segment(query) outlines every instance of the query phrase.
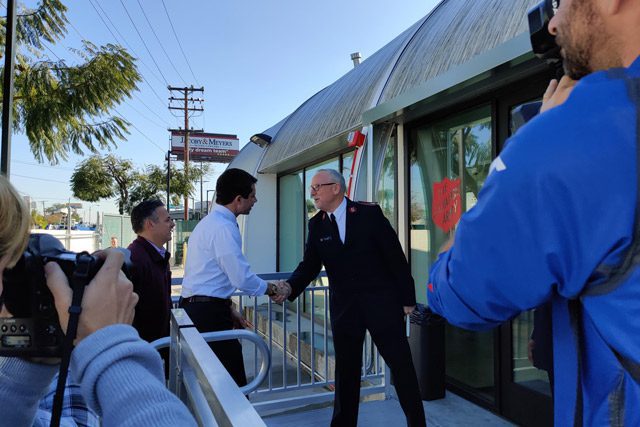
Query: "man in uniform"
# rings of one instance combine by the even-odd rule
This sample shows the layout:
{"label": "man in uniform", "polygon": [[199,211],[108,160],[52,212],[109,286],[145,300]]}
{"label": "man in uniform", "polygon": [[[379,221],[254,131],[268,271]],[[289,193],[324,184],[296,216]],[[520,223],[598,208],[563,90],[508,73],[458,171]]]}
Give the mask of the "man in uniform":
{"label": "man in uniform", "polygon": [[291,289],[289,300],[293,301],[318,274],[324,264],[329,280],[331,325],[336,358],[334,411],[331,426],[357,426],[363,343],[367,329],[392,373],[395,387],[409,426],[424,426],[426,422],[415,371],[404,327],[403,316],[411,313],[416,305],[414,282],[406,259],[394,230],[377,205],[353,202],[345,197],[345,180],[336,170],[322,169],[314,175],[310,186],[315,205],[320,210],[309,222],[309,232],[303,260],[287,281]]}

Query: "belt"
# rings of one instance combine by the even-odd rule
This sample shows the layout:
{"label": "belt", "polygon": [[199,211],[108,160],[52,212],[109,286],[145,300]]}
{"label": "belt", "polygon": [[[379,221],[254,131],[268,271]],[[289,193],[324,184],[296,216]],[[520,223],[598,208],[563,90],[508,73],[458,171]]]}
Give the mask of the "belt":
{"label": "belt", "polygon": [[182,298],[180,300],[181,304],[182,302],[191,303],[196,303],[209,302],[218,304],[231,305],[231,300],[222,298],[207,296],[201,296],[198,295],[190,297]]}

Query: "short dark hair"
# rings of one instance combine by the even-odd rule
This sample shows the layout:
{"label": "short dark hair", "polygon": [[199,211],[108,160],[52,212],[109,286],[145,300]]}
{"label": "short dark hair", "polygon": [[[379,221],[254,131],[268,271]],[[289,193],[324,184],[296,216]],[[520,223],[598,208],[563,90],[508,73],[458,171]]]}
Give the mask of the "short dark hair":
{"label": "short dark hair", "polygon": [[157,199],[150,199],[142,202],[137,205],[132,209],[131,214],[131,222],[133,230],[137,235],[144,230],[144,221],[149,218],[153,219],[154,221],[158,220],[157,216],[155,212],[157,208],[166,206],[161,200]]}
{"label": "short dark hair", "polygon": [[222,205],[226,205],[232,202],[238,195],[245,199],[248,198],[252,190],[252,185],[256,183],[257,179],[247,172],[243,170],[235,168],[231,168],[224,171],[217,180],[216,187],[216,203]]}

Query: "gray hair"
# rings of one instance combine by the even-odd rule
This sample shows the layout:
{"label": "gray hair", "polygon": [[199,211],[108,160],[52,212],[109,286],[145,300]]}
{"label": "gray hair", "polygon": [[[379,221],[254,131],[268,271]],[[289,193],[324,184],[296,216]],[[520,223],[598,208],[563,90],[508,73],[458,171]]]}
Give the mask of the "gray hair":
{"label": "gray hair", "polygon": [[339,184],[340,188],[343,193],[346,193],[346,185],[345,180],[342,174],[341,174],[337,171],[333,169],[319,169],[316,173],[324,172],[330,175],[332,182]]}

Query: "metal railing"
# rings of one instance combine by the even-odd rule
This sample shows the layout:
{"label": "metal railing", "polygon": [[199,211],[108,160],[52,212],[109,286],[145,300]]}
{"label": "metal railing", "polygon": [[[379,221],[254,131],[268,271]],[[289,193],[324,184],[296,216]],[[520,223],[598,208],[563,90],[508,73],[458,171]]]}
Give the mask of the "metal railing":
{"label": "metal railing", "polygon": [[[208,333],[203,337],[194,326],[185,311],[181,309],[173,309],[171,319],[169,389],[181,399],[190,410],[200,425],[207,426],[266,426],[249,401],[245,397],[243,389],[239,388],[204,339],[210,340],[244,338],[251,339],[263,353],[263,362],[260,371],[266,373],[269,367],[270,359],[268,351],[262,340],[249,331],[224,331],[225,333]],[[167,346],[161,339],[151,343],[157,347]],[[246,387],[262,382],[258,374],[255,380]]]}
{"label": "metal railing", "polygon": [[[266,296],[254,297],[236,294],[232,298],[235,306],[252,325],[253,332],[262,337],[271,355],[272,364],[263,385],[252,391],[249,399],[260,414],[280,409],[286,409],[316,403],[327,402],[333,400],[334,373],[335,361],[330,323],[330,304],[328,296],[328,287],[322,283],[327,280],[324,273],[293,302],[275,304]],[[363,351],[361,396],[376,394],[383,394],[387,398],[392,392],[387,380],[387,368],[367,332]],[[252,351],[245,346],[244,351],[248,378],[257,378],[263,373],[258,363],[257,347]],[[291,273],[271,273],[258,275],[265,280],[287,279]],[[174,280],[174,284],[179,284],[179,280]],[[250,384],[257,383],[255,379]]]}

